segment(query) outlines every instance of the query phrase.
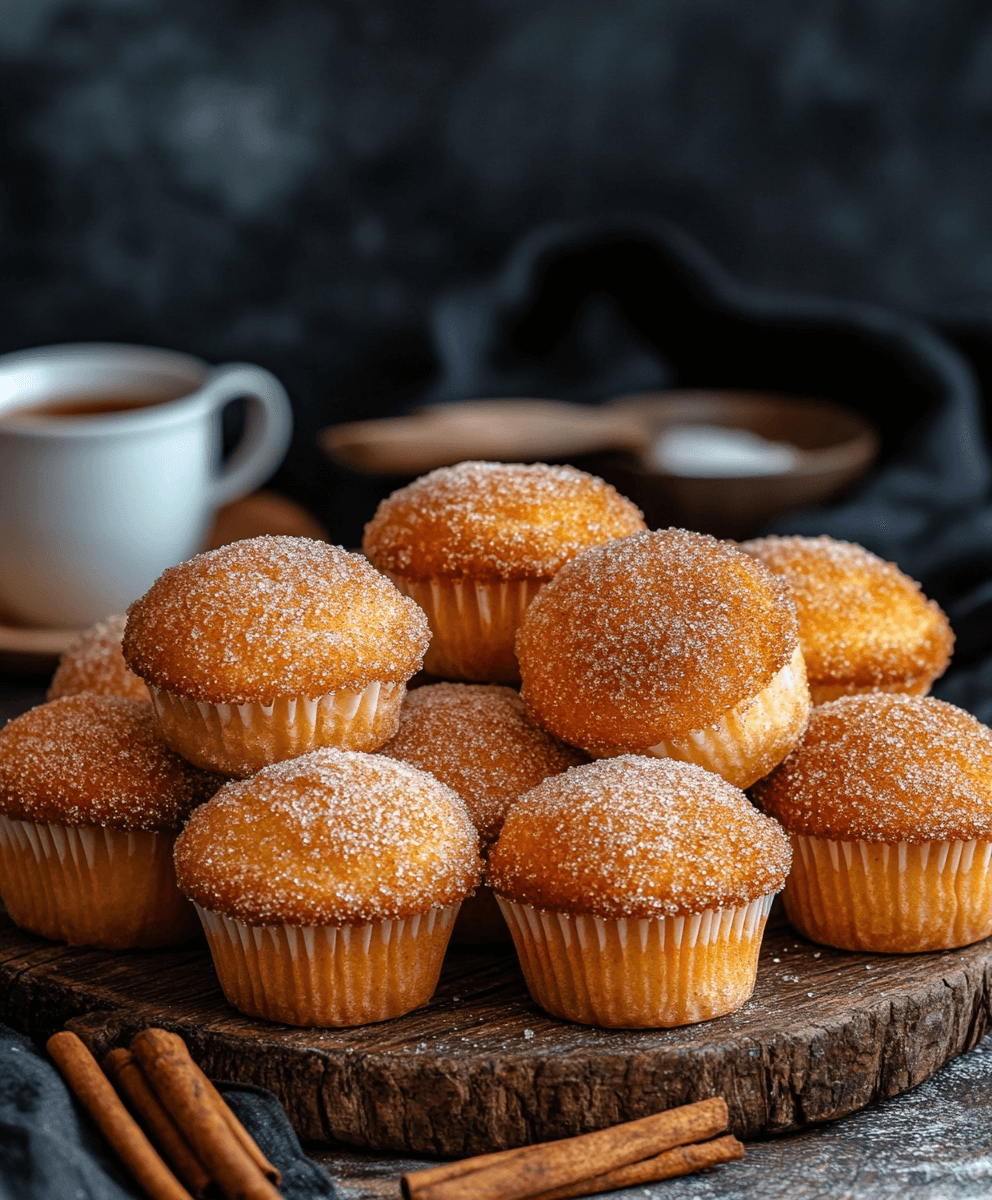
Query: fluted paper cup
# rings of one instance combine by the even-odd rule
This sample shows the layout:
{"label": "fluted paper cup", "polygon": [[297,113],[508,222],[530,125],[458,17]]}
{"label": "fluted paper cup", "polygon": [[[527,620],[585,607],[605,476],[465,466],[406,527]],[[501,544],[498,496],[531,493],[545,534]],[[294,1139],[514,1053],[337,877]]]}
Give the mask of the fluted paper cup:
{"label": "fluted paper cup", "polygon": [[534,1000],[553,1015],[586,1024],[625,1028],[672,1027],[711,1019],[740,1007],[753,992],[762,935],[774,896],[766,894],[743,906],[675,917],[608,919],[590,915],[548,911],[497,897],[513,937],[527,985]]}
{"label": "fluted paper cup", "polygon": [[52,940],[107,949],[151,948],[184,943],[197,934],[198,926],[193,905],[178,891],[173,863],[174,834],[170,832],[125,831],[95,826],[70,826],[13,819],[0,815],[0,893],[16,925]]}
{"label": "fluted paper cup", "polygon": [[861,841],[841,842],[793,834],[793,867],[782,898],[790,921],[802,935],[814,941],[846,950],[899,953],[941,950],[967,945],[992,935],[992,843],[956,840],[939,842],[882,844]]}
{"label": "fluted paper cup", "polygon": [[391,738],[398,728],[400,707],[406,692],[406,682],[373,682],[362,690],[341,689],[318,698],[278,697],[270,704],[213,704],[195,700],[148,685],[162,740],[194,766],[229,776],[245,778],[273,763],[296,757],[320,747],[373,752]]}
{"label": "fluted paper cup", "polygon": [[737,705],[710,726],[644,748],[615,751],[612,755],[593,754],[600,758],[632,753],[693,763],[717,774],[736,787],[746,788],[767,774],[785,758],[796,745],[806,726],[810,707],[804,659],[798,647],[791,659],[758,695]]}
{"label": "fluted paper cup", "polygon": [[340,926],[253,925],[197,906],[221,986],[229,1002],[245,1014],[298,1026],[341,1027],[386,1020],[405,1013],[427,1002],[433,993],[459,905],[455,904],[401,919]]}
{"label": "fluted paper cup", "polygon": [[514,647],[516,633],[528,606],[545,580],[483,581],[437,579],[416,582],[391,573],[389,577],[400,590],[415,601],[426,613],[433,635],[424,659],[424,669],[429,673],[446,679],[520,684],[520,675]]}

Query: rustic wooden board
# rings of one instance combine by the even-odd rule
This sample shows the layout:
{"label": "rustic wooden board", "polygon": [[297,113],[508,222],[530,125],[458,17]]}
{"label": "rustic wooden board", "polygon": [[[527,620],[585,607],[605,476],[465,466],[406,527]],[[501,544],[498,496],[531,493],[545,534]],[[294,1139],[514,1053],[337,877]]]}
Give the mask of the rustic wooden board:
{"label": "rustic wooden board", "polygon": [[743,1137],[792,1130],[846,1114],[923,1082],[950,1058],[976,1045],[991,1024],[992,946],[987,941],[958,951],[912,956],[874,956],[843,953],[804,942],[781,922],[766,934],[755,995],[741,1011],[711,1022],[670,1031],[607,1031],[563,1023],[544,1014],[529,998],[512,950],[487,954],[450,952],[432,1003],[400,1019],[350,1030],[303,1030],[245,1018],[224,1002],[203,943],[177,951],[114,953],[73,949],[24,934],[0,919],[0,1019],[38,1039],[69,1023],[101,1054],[151,1023],[180,1032],[210,1075],[267,1086],[280,1097],[301,1137],[383,1149],[457,1156],[584,1132],[718,1093],[728,1098],[734,1132]]}

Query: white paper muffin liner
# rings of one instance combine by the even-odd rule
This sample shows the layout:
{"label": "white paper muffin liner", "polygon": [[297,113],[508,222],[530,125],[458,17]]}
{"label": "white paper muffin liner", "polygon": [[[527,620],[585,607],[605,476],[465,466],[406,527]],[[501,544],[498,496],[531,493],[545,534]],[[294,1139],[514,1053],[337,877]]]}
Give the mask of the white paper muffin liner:
{"label": "white paper muffin liner", "polygon": [[340,1027],[386,1020],[403,1014],[427,1002],[434,992],[459,903],[402,919],[377,921],[360,925],[326,926],[254,925],[196,906],[207,936],[220,984],[229,1002],[245,1014],[299,1026]]}
{"label": "white paper muffin liner", "polygon": [[578,1022],[609,1027],[671,1027],[710,1019],[740,1007],[753,992],[762,935],[774,896],[769,894],[736,908],[706,910],[690,916],[612,919],[544,910],[497,897],[511,932],[532,999],[553,1015]]}
{"label": "white paper muffin liner", "polygon": [[391,738],[398,728],[400,707],[406,692],[406,682],[373,682],[362,690],[341,689],[316,699],[301,697],[277,697],[272,704],[213,704],[188,698],[149,685],[153,707],[163,741],[195,766],[229,776],[248,777],[269,764],[298,756],[320,747],[373,752]]}
{"label": "white paper muffin liner", "polygon": [[992,842],[954,841],[884,844],[860,841],[842,842],[793,834],[793,866],[782,897],[790,920],[797,930],[811,940],[842,949],[898,953],[948,949],[973,943],[992,934]]}
{"label": "white paper muffin liner", "polygon": [[810,706],[804,659],[798,646],[791,659],[759,694],[732,709],[711,726],[644,748],[615,750],[612,756],[631,752],[693,763],[717,774],[733,785],[743,789],[765,776],[786,757],[798,742],[807,724]]}
{"label": "white paper muffin liner", "polygon": [[125,831],[93,826],[69,826],[12,819],[0,815],[0,893],[16,925],[53,940],[108,949],[148,948],[184,943],[198,932],[194,908],[177,889],[172,853],[176,835],[170,832]]}
{"label": "white paper muffin liner", "polygon": [[389,577],[399,590],[414,600],[425,611],[433,636],[424,659],[424,668],[428,673],[448,679],[519,684],[520,676],[514,646],[516,632],[531,601],[546,581],[530,579],[488,582],[440,579],[413,581],[389,572]]}

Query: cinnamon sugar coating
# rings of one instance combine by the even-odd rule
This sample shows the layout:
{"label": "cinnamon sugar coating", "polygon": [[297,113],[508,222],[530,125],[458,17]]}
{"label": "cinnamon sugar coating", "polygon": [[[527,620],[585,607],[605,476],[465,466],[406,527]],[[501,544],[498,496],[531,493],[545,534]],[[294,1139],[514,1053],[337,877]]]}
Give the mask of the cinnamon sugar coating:
{"label": "cinnamon sugar coating", "polygon": [[967,712],[937,699],[894,694],[867,694],[845,697],[814,708],[804,738],[780,766],[751,790],[758,804],[792,833],[844,842],[860,840],[873,843],[992,840],[992,732]]}
{"label": "cinnamon sugar coating", "polygon": [[627,755],[573,768],[538,785],[512,806],[488,863],[488,883],[500,896],[543,909],[611,918],[648,918],[740,906],[782,888],[792,862],[789,840],[778,824],[756,811],[741,791],[701,767],[676,761]]}
{"label": "cinnamon sugar coating", "polygon": [[206,703],[271,703],[280,696],[317,698],[341,688],[360,690],[373,682],[405,681],[418,670],[430,637],[425,614],[361,556],[315,540],[282,536],[266,536],[235,543],[200,555],[165,571],[142,598],[130,607],[123,645],[127,666],[156,687]]}
{"label": "cinnamon sugar coating", "polygon": [[0,812],[13,819],[77,826],[98,826],[127,831],[178,831],[192,810],[215,792],[222,781],[189,765],[159,739],[149,703],[135,700],[83,694],[50,701],[11,720],[0,732]]}
{"label": "cinnamon sugar coating", "polygon": [[518,692],[505,686],[440,683],[417,689],[407,695],[400,716],[400,727],[395,737],[378,752],[406,762],[434,776],[462,796],[486,851],[497,838],[508,807],[522,794],[547,777],[587,760],[585,754],[561,743],[530,721]]}
{"label": "cinnamon sugar coating", "polygon": [[47,699],[51,700],[84,692],[149,701],[150,697],[145,683],[128,669],[123,658],[121,643],[127,619],[125,615],[112,615],[94,625],[72,641],[62,655],[47,692]]}
{"label": "cinnamon sugar coating", "polygon": [[460,901],[477,885],[481,872],[476,833],[462,800],[429,774],[382,756],[324,748],[265,768],[248,780],[229,783],[192,817],[176,845],[175,860],[179,889],[204,908],[254,924],[339,925],[405,917]]}
{"label": "cinnamon sugar coating", "polygon": [[797,644],[795,612],[785,584],[731,543],[681,529],[639,533],[592,549],[566,565],[532,602],[515,639],[527,709],[542,726],[563,740],[598,754],[645,748],[709,726],[734,707],[758,695],[793,657]]}
{"label": "cinnamon sugar coating", "polygon": [[811,687],[850,685],[851,689],[890,688],[903,684],[924,691],[947,669],[955,639],[946,616],[937,604],[924,596],[919,585],[893,565],[856,544],[825,537],[769,537],[743,542],[741,548],[788,581],[796,604],[800,639]]}
{"label": "cinnamon sugar coating", "polygon": [[499,581],[551,578],[564,563],[589,547],[646,528],[639,509],[603,480],[572,467],[471,461],[433,471],[383,500],[365,531],[363,550],[378,569],[416,581],[436,578]]}

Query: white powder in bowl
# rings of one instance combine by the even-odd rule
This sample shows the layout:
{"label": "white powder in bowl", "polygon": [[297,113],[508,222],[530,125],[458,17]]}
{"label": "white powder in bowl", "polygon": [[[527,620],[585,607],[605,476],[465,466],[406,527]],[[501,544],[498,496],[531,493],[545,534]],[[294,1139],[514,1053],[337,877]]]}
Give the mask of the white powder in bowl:
{"label": "white powder in bowl", "polygon": [[782,442],[772,441],[745,429],[704,425],[682,425],[668,428],[657,438],[646,456],[649,465],[673,475],[704,478],[745,477],[784,473],[797,468],[802,455],[795,446]]}

